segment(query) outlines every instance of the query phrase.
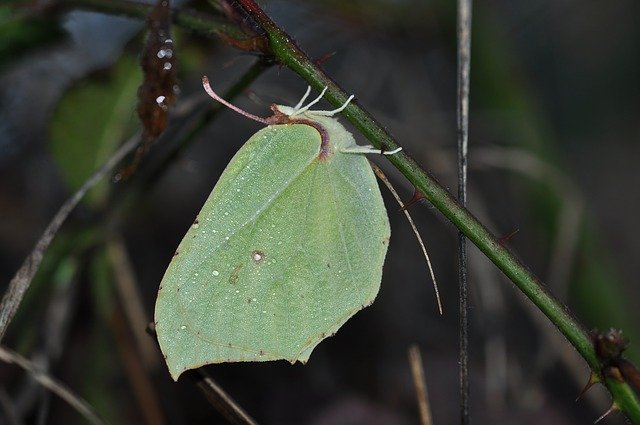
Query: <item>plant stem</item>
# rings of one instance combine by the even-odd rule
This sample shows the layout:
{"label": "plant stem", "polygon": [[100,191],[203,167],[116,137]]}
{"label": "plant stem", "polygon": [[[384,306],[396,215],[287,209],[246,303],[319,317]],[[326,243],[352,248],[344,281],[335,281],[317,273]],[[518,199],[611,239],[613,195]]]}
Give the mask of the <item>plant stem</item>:
{"label": "plant stem", "polygon": [[[458,191],[458,199],[463,208],[467,208],[467,169],[470,73],[471,35],[471,20],[472,0],[457,0],[457,43],[457,123]],[[459,297],[459,383],[460,405],[460,425],[466,425],[470,423],[469,401],[470,397],[469,388],[469,373],[468,360],[469,356],[468,333],[468,267],[467,240],[463,232],[458,231],[458,275]]]}

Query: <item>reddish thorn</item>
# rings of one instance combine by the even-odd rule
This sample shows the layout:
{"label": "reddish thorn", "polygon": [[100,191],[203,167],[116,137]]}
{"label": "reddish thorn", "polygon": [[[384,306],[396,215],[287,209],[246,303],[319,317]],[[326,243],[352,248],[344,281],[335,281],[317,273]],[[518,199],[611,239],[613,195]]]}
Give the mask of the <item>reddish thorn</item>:
{"label": "reddish thorn", "polygon": [[498,240],[499,244],[503,246],[512,239],[513,236],[519,232],[519,229],[516,229],[514,230],[508,234],[500,237]]}
{"label": "reddish thorn", "polygon": [[322,65],[336,54],[336,52],[334,51],[332,52],[328,52],[324,54],[314,61],[314,62],[317,66],[321,66]]}
{"label": "reddish thorn", "polygon": [[592,372],[589,377],[588,381],[575,400],[576,402],[581,399],[586,392],[594,385],[599,381],[598,375]]}
{"label": "reddish thorn", "polygon": [[416,188],[414,188],[414,193],[411,199],[405,203],[403,203],[403,205],[399,211],[403,211],[414,204],[418,201],[426,198],[425,195]]}

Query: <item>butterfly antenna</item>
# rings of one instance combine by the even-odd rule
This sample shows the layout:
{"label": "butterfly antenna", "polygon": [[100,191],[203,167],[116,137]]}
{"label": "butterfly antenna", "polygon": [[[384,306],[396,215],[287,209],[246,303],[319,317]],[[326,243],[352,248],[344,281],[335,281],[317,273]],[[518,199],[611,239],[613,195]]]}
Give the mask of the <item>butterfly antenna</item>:
{"label": "butterfly antenna", "polygon": [[343,111],[355,97],[352,93],[343,105],[336,109],[332,110],[318,110],[310,111],[315,115],[324,116],[328,116],[330,117],[338,113]]}
{"label": "butterfly antenna", "polygon": [[306,91],[300,100],[293,108],[294,114],[301,108],[304,102],[307,98],[309,95],[311,90],[311,86],[308,85]]}
{"label": "butterfly antenna", "polygon": [[243,110],[228,102],[217,94],[211,87],[207,76],[202,76],[202,83],[205,90],[209,96],[236,112],[252,120],[268,125],[271,123],[266,119],[247,112]]}
{"label": "butterfly antenna", "polygon": [[328,88],[326,85],[318,97],[305,106],[295,111],[294,114],[297,115],[309,110],[309,108],[317,103],[321,100]]}
{"label": "butterfly antenna", "polygon": [[426,247],[420,235],[414,222],[407,209],[405,209],[400,197],[382,170],[374,163],[370,161],[370,163],[376,175],[385,185],[387,187],[403,210],[407,219],[410,224],[422,250],[424,256],[426,260],[431,278],[433,283],[439,313],[442,315],[443,311],[441,300],[435,275]]}

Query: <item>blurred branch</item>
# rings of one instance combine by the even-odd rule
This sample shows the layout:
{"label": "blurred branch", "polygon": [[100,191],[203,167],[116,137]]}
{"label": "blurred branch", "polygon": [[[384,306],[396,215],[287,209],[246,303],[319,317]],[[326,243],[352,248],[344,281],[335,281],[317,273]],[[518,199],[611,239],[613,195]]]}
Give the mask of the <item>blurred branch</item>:
{"label": "blurred branch", "polygon": [[[178,25],[193,31],[207,35],[212,34],[228,37],[234,39],[242,39],[248,36],[238,27],[230,23],[221,17],[214,16],[187,9],[180,10],[174,9],[172,13],[173,22]],[[127,0],[60,0],[55,4],[66,10],[75,9],[80,9],[106,13],[108,14],[121,15],[145,20],[155,5]]]}
{"label": "blurred branch", "polygon": [[5,347],[0,346],[0,360],[9,363],[15,364],[29,373],[43,386],[64,400],[82,415],[91,423],[100,425],[107,424],[97,414],[93,408],[83,399],[75,394],[64,385],[40,370],[27,359],[15,352]]}

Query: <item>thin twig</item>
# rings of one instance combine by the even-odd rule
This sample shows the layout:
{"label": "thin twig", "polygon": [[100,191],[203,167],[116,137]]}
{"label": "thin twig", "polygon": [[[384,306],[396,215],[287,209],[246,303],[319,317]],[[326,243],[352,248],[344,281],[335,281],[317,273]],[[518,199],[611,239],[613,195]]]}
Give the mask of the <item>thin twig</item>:
{"label": "thin twig", "polygon": [[124,144],[109,158],[105,164],[86,180],[84,184],[62,205],[43,233],[33,250],[25,260],[11,281],[0,305],[0,342],[4,336],[6,331],[35,275],[38,270],[44,254],[58,231],[69,215],[89,190],[95,186],[106,174],[110,173],[113,169],[126,155],[134,150],[139,142],[141,136],[137,135],[130,139]]}
{"label": "thin twig", "polygon": [[[466,208],[467,202],[467,164],[468,142],[469,79],[470,70],[471,32],[471,18],[472,0],[458,0],[457,31],[458,48],[457,79],[457,113],[458,157],[458,199],[462,207]],[[459,364],[460,420],[462,425],[469,424],[469,389],[468,352],[468,291],[467,238],[463,232],[459,230],[459,248],[458,252],[459,262],[458,268],[459,286]]]}
{"label": "thin twig", "polygon": [[410,346],[408,351],[409,361],[413,379],[420,415],[421,425],[432,425],[433,423],[428,396],[427,385],[424,372],[421,354],[419,347],[415,344]]}
{"label": "thin twig", "polygon": [[15,364],[31,374],[33,378],[46,388],[64,400],[91,423],[102,425],[108,423],[101,419],[90,404],[67,387],[42,371],[30,361],[19,354],[3,346],[0,346],[0,360],[8,363]]}

